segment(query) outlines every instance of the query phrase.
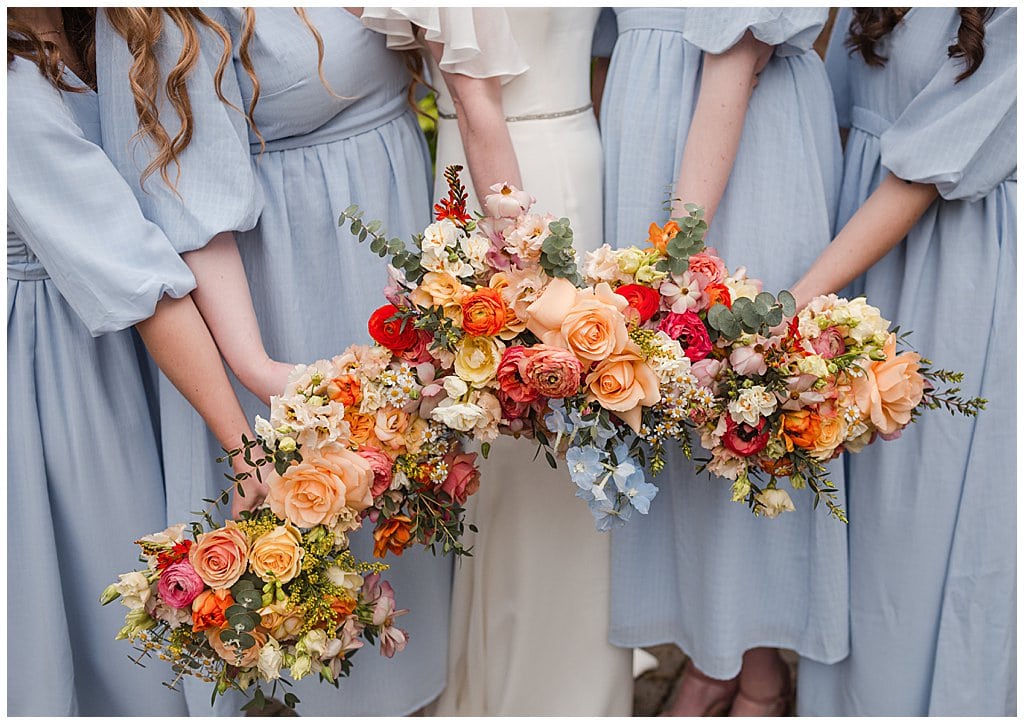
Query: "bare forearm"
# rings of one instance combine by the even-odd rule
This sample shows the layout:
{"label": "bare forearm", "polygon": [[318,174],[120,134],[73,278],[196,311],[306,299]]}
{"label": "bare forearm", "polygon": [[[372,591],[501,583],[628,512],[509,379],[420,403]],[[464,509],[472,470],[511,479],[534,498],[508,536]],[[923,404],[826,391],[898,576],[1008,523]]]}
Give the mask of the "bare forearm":
{"label": "bare forearm", "polygon": [[282,391],[289,366],[272,361],[264,348],[245,273],[233,234],[226,232],[215,236],[204,248],[184,254],[183,258],[192,270],[198,285],[192,293],[195,303],[226,362],[245,387],[264,400]]}
{"label": "bare forearm", "polygon": [[249,424],[225,372],[219,352],[204,321],[190,296],[179,299],[165,297],[158,303],[154,315],[148,319],[138,323],[136,327],[151,356],[166,376],[199,413],[222,446],[227,449],[239,447],[243,433],[252,438]]}
{"label": "bare forearm", "polygon": [[674,193],[673,215],[681,215],[684,203],[695,203],[703,206],[709,223],[713,218],[725,189],[734,164],[741,137],[750,96],[756,83],[756,75],[770,57],[772,48],[748,35],[725,53],[717,55],[705,54],[698,99],[688,133]]}
{"label": "bare forearm", "polygon": [[800,280],[791,290],[801,308],[816,296],[837,292],[869,268],[903,240],[938,195],[935,186],[930,184],[908,183],[889,174],[868,198]]}

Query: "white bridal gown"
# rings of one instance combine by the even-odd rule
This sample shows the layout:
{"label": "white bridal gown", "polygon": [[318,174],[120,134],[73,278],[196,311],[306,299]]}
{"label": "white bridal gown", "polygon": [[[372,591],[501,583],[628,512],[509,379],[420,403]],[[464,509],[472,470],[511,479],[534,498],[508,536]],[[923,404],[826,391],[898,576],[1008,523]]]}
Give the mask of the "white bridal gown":
{"label": "white bridal gown", "polygon": [[[542,455],[533,461],[534,445],[526,440],[499,439],[482,465],[482,488],[469,502],[467,519],[479,525],[480,534],[466,533],[474,555],[457,563],[454,584],[447,686],[432,713],[442,715],[628,716],[631,712],[633,683],[630,651],[608,644],[610,556],[610,536],[597,532],[586,504],[577,498],[564,464],[552,471]],[[504,110],[526,190],[537,199],[532,211],[570,218],[577,255],[602,245],[601,144],[589,93],[591,44],[599,8],[391,8],[365,9],[365,24],[388,35],[390,47],[414,47],[414,23],[422,37],[445,44],[441,65],[445,71],[476,77],[502,77]],[[446,192],[442,173],[447,164],[458,163],[468,169],[451,98],[431,59],[440,110],[435,197]],[[476,200],[467,169],[462,177]]]}

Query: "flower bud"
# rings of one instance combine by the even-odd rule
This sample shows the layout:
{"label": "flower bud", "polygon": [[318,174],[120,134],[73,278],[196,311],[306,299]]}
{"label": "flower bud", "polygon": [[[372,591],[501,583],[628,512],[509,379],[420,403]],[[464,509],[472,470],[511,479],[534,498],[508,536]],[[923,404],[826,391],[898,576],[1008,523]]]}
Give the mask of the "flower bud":
{"label": "flower bud", "polygon": [[121,595],[117,588],[117,584],[110,584],[101,592],[100,601],[101,605],[105,605],[117,599]]}
{"label": "flower bud", "polygon": [[296,451],[297,446],[296,441],[291,437],[286,436],[281,439],[278,446],[281,451],[287,453]]}

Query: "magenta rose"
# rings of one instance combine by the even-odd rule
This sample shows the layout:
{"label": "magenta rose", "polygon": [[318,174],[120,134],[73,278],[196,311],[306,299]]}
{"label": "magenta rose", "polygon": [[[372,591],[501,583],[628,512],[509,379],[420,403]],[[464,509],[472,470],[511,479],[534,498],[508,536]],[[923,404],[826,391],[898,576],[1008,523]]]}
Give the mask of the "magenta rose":
{"label": "magenta rose", "polygon": [[503,354],[497,370],[497,379],[500,390],[509,398],[518,403],[530,403],[539,396],[537,391],[529,382],[525,373],[532,351],[524,346],[513,346],[506,349]]}
{"label": "magenta rose", "polygon": [[690,310],[682,314],[671,312],[662,320],[658,327],[672,338],[679,341],[687,357],[693,362],[701,361],[711,353],[712,345],[706,329],[699,316]]}
{"label": "magenta rose", "polygon": [[811,345],[816,354],[825,359],[831,359],[845,353],[846,349],[844,339],[842,334],[837,328],[829,327],[822,331],[820,335],[811,341]]}
{"label": "magenta rose", "polygon": [[375,447],[365,446],[358,450],[359,455],[370,463],[374,478],[371,488],[371,495],[375,500],[388,489],[392,481],[393,462],[388,456]]}
{"label": "magenta rose", "polygon": [[469,496],[477,492],[480,484],[480,473],[476,465],[476,453],[460,453],[456,454],[450,454],[444,458],[448,465],[448,474],[440,488],[451,497],[458,504],[463,504]]}
{"label": "magenta rose", "polygon": [[540,345],[530,348],[531,353],[527,358],[523,376],[528,385],[541,396],[549,398],[563,398],[578,391],[583,370],[582,364],[576,356],[566,349]]}
{"label": "magenta rose", "polygon": [[766,418],[761,417],[755,427],[745,423],[736,423],[730,415],[726,415],[726,431],[722,438],[723,443],[727,449],[743,457],[753,456],[762,450],[767,444],[770,434]]}
{"label": "magenta rose", "polygon": [[158,592],[160,597],[165,604],[173,608],[184,608],[190,606],[193,601],[205,588],[204,582],[188,561],[182,560],[167,567],[161,575],[158,584]]}
{"label": "magenta rose", "polygon": [[709,284],[717,284],[722,282],[726,276],[726,268],[722,259],[717,256],[717,252],[711,248],[706,248],[705,251],[694,255],[689,258],[689,269],[691,273],[700,275],[707,279]]}

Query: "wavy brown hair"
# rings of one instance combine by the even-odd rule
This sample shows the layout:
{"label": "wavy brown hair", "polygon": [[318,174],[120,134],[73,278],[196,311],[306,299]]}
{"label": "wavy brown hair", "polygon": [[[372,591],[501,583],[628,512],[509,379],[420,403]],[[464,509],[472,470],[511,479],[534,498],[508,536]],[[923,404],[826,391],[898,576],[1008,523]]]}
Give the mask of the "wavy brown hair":
{"label": "wavy brown hair", "polygon": [[[869,66],[883,67],[887,59],[878,52],[877,44],[894,29],[908,12],[910,8],[854,8],[847,38],[845,44],[851,53],[859,53]],[[992,14],[994,8],[959,8],[960,21],[957,42],[947,48],[949,58],[963,58],[965,69],[956,77],[956,82],[960,82],[973,74],[983,62],[985,54],[984,42],[986,22]]]}
{"label": "wavy brown hair", "polygon": [[[17,9],[7,9],[8,34],[7,39],[8,64],[12,63],[17,56],[35,63],[40,71],[58,90],[70,92],[83,92],[88,89],[68,83],[64,78],[63,69],[67,64],[56,44],[42,38],[33,31],[29,25],[17,19]],[[63,8],[61,11],[65,34],[82,67],[78,74],[83,82],[93,89],[96,85],[95,72],[95,8]]]}

